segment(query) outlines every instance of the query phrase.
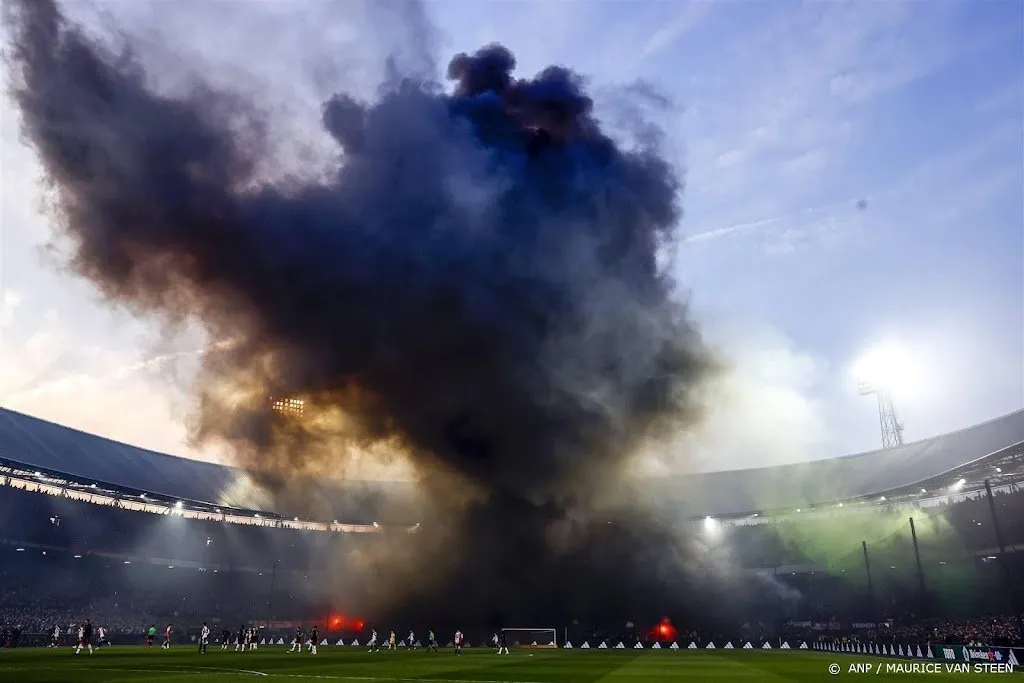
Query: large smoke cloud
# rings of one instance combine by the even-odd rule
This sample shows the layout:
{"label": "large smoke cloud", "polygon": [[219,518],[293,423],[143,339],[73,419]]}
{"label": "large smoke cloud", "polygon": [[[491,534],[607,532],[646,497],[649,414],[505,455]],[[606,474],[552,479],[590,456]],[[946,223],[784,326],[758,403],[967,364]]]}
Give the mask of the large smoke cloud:
{"label": "large smoke cloud", "polygon": [[[131,54],[112,54],[66,20],[49,0],[25,0],[11,4],[14,92],[27,135],[55,189],[54,212],[74,270],[95,283],[111,302],[171,323],[198,321],[223,348],[204,357],[197,388],[196,437],[228,441],[243,463],[277,476],[336,468],[367,453],[401,453],[421,476],[431,516],[385,584],[421,588],[419,596],[403,595],[401,605],[436,609],[440,588],[459,583],[463,603],[495,619],[592,610],[599,590],[602,612],[656,606],[667,596],[650,584],[678,580],[660,573],[672,533],[638,514],[608,525],[599,512],[637,447],[685,428],[701,417],[696,392],[714,365],[656,255],[677,236],[681,181],[650,135],[630,146],[604,133],[577,73],[555,65],[526,80],[514,77],[515,57],[499,44],[454,57],[447,68],[453,88],[392,72],[371,102],[340,92],[322,105],[322,126],[338,145],[338,161],[326,179],[267,181],[274,145],[258,102],[198,84],[185,96],[160,94]],[[267,410],[272,396],[305,399],[305,419],[286,419]]]}

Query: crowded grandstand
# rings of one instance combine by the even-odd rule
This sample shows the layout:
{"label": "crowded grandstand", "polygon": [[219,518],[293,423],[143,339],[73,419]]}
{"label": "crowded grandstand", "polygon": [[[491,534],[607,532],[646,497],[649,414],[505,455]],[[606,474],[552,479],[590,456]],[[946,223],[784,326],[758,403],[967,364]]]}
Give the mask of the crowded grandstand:
{"label": "crowded grandstand", "polygon": [[[152,628],[174,626],[170,640],[194,643],[208,623],[212,641],[235,640],[239,631],[258,633],[261,643],[290,643],[297,628],[316,627],[329,644],[366,641],[372,631],[407,633],[408,624],[377,624],[372,614],[356,614],[326,591],[344,553],[376,542],[380,535],[416,531],[415,511],[399,516],[382,502],[399,494],[403,485],[340,485],[322,497],[335,502],[328,518],[307,520],[288,507],[272,508],[273,499],[250,473],[235,468],[150,452],[4,409],[0,413],[0,620],[6,645],[74,644],[84,618],[103,629],[107,643],[142,644]],[[555,626],[555,641],[598,643],[739,642],[772,642],[782,638],[814,643],[954,643],[1005,646],[1021,644],[1019,578],[1024,572],[1024,410],[976,426],[891,449],[794,465],[662,478],[649,483],[661,512],[686,519],[712,552],[746,577],[749,589],[720,615],[629,622],[626,626],[576,619]],[[492,624],[452,624],[440,613],[431,628],[445,644],[461,629],[469,642],[484,643],[494,637]]]}

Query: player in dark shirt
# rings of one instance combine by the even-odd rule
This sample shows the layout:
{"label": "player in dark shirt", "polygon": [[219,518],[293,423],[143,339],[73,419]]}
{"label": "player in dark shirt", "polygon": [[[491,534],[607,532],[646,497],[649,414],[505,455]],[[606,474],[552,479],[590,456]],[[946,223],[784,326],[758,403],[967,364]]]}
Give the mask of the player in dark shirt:
{"label": "player in dark shirt", "polygon": [[243,652],[245,648],[246,634],[246,630],[243,624],[239,629],[237,635],[235,651],[243,650]]}
{"label": "player in dark shirt", "polygon": [[318,636],[318,626],[314,624],[310,632],[309,648],[308,650],[311,654],[315,655],[317,654]]}
{"label": "player in dark shirt", "polygon": [[506,632],[503,630],[501,630],[499,636],[499,643],[498,654],[509,654],[506,638]]}
{"label": "player in dark shirt", "polygon": [[293,641],[292,648],[289,652],[296,651],[301,652],[304,641],[304,634],[303,629],[300,627],[296,629],[295,637]]}
{"label": "player in dark shirt", "polygon": [[86,619],[80,630],[81,635],[80,636],[79,643],[75,650],[75,654],[79,653],[83,647],[87,648],[90,654],[92,654],[93,650],[91,642],[93,634],[93,627],[90,620]]}

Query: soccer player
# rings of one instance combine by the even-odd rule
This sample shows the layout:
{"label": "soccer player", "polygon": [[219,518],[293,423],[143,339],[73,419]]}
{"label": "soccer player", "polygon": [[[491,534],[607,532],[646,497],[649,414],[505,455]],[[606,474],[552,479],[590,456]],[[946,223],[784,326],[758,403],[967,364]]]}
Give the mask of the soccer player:
{"label": "soccer player", "polygon": [[392,629],[390,632],[388,644],[388,650],[397,650],[396,638],[396,634]]}
{"label": "soccer player", "polygon": [[199,639],[199,654],[207,654],[208,641],[210,634],[210,630],[205,621],[203,622]]}
{"label": "soccer player", "polygon": [[431,630],[429,630],[428,635],[428,651],[437,652],[438,649],[434,632]]}
{"label": "soccer player", "polygon": [[463,640],[463,635],[460,629],[455,632],[454,641],[456,655],[461,655]]}
{"label": "soccer player", "polygon": [[104,627],[100,627],[97,629],[98,633],[98,639],[97,648],[101,647],[105,644],[109,645],[106,638],[106,630]]}
{"label": "soccer player", "polygon": [[314,624],[310,632],[310,637],[307,651],[315,656],[317,654],[318,636],[318,626]]}
{"label": "soccer player", "polygon": [[498,646],[499,642],[498,634],[495,632],[492,637],[492,643],[493,645],[497,650],[500,655],[500,647]]}
{"label": "soccer player", "polygon": [[298,626],[293,640],[292,647],[289,651],[290,652],[296,651],[301,652],[304,639],[304,633],[302,628]]}
{"label": "soccer player", "polygon": [[379,651],[377,640],[377,633],[374,628],[371,633],[371,638],[368,644],[369,646],[368,652]]}
{"label": "soccer player", "polygon": [[147,632],[147,646],[152,647],[154,643],[156,635],[156,629],[155,624],[151,624]]}
{"label": "soccer player", "polygon": [[250,630],[251,631],[250,636],[249,650],[253,651],[258,649],[258,641],[261,627],[257,626],[252,626]]}
{"label": "soccer player", "polygon": [[244,651],[246,635],[246,630],[243,624],[239,629],[237,633],[237,638],[235,644],[235,651],[243,650]]}
{"label": "soccer player", "polygon": [[416,648],[415,642],[416,643],[414,631],[411,629],[409,633],[408,640],[408,645],[411,650]]}
{"label": "soccer player", "polygon": [[60,636],[61,631],[59,626],[55,626],[52,632],[51,637],[51,642],[49,646],[55,648],[59,646],[59,642]]}
{"label": "soccer player", "polygon": [[[163,649],[169,649],[171,645],[171,641],[173,630],[172,624],[168,624],[165,630],[165,637],[164,642],[161,647]],[[150,629],[154,631],[156,629]]]}
{"label": "soccer player", "polygon": [[503,629],[500,633],[499,645],[498,650],[498,654],[509,654],[506,638],[506,633]]}
{"label": "soccer player", "polygon": [[93,627],[89,619],[86,619],[79,630],[79,642],[74,654],[78,654],[83,647],[87,647],[90,655],[94,652],[91,643],[93,632]]}
{"label": "soccer player", "polygon": [[221,648],[222,650],[226,650],[228,646],[228,642],[230,639],[230,631],[226,629],[222,629],[220,636]]}

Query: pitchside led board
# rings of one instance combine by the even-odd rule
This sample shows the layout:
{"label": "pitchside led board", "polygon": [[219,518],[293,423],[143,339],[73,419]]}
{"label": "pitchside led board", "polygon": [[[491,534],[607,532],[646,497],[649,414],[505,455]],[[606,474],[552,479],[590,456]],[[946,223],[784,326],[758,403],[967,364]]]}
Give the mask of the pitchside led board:
{"label": "pitchside led board", "polygon": [[932,651],[935,659],[950,661],[963,662],[1009,664],[1015,667],[1021,666],[1021,662],[1024,658],[1024,648],[986,647],[975,647],[960,645],[932,645]]}

